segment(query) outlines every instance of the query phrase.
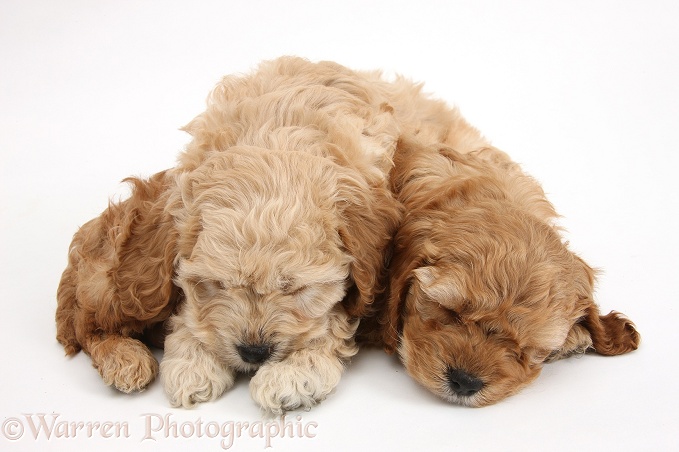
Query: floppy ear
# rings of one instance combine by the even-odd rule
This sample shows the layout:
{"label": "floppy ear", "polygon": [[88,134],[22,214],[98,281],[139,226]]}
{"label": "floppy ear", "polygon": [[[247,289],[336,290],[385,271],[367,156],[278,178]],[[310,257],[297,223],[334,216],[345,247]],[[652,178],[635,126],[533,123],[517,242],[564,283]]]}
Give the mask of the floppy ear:
{"label": "floppy ear", "polygon": [[626,353],[637,349],[640,341],[640,336],[636,329],[634,324],[621,313],[613,311],[604,316],[600,315],[598,307],[593,303],[587,308],[586,315],[581,322],[590,335],[592,340],[592,347],[595,352],[604,355],[617,355]]}
{"label": "floppy ear", "polygon": [[411,286],[413,275],[412,271],[406,271],[397,276],[395,274],[391,279],[388,294],[386,298],[386,305],[381,314],[380,322],[383,326],[383,335],[382,339],[386,352],[390,354],[394,353],[398,347],[399,339],[403,326],[403,312],[406,296]]}
{"label": "floppy ear", "polygon": [[177,231],[174,221],[167,208],[169,194],[174,188],[174,179],[170,172],[161,172],[146,180],[131,178],[124,179],[133,185],[132,196],[119,205],[112,205],[108,211],[113,215],[119,216],[116,227],[110,229],[110,240],[114,244],[115,260],[110,276],[116,288],[120,309],[124,315],[141,321],[151,320],[157,317],[166,309],[168,315],[179,296],[179,290],[173,284],[174,268],[177,240]]}
{"label": "floppy ear", "polygon": [[208,151],[202,151],[198,154],[192,156],[188,150],[181,158],[195,159],[191,165],[183,161],[175,175],[176,188],[171,194],[168,204],[168,210],[175,220],[178,232],[177,245],[177,259],[190,257],[199,235],[203,227],[201,221],[201,208],[203,188],[206,182],[225,180],[231,176],[230,172],[233,168],[235,160],[241,158],[240,154],[232,152]]}
{"label": "floppy ear", "polygon": [[[201,221],[201,206],[205,201],[205,186],[211,186],[214,181],[226,181],[233,176],[232,172],[236,161],[243,156],[239,153],[235,152],[207,151],[200,154],[200,159],[193,168],[189,165],[183,165],[175,172],[175,188],[170,195],[168,202],[168,210],[175,221],[178,233],[177,242],[177,255],[176,264],[180,258],[190,258],[199,235],[203,228]],[[248,155],[250,151],[243,154]]]}
{"label": "floppy ear", "polygon": [[386,351],[391,354],[398,348],[399,338],[403,328],[404,314],[406,299],[415,278],[422,281],[424,285],[431,284],[435,278],[435,269],[426,266],[421,248],[419,253],[414,254],[410,251],[417,248],[410,242],[417,240],[415,231],[410,231],[408,226],[404,226],[397,234],[394,241],[394,258],[390,263],[389,269],[390,275],[389,289],[386,298],[386,305],[381,311],[379,321],[382,325],[383,335],[382,339]]}
{"label": "floppy ear", "polygon": [[168,209],[175,222],[178,233],[177,240],[177,261],[180,257],[189,258],[202,228],[200,217],[193,193],[194,179],[191,177],[190,172],[183,172],[176,176],[177,187],[171,195],[168,204]]}
{"label": "floppy ear", "polygon": [[592,291],[594,280],[594,272],[583,260],[576,256],[582,272],[580,278],[575,280],[580,282],[578,288],[581,294],[578,304],[580,311],[584,313],[581,319],[575,324],[568,337],[572,340],[577,336],[585,339],[589,336],[591,347],[596,353],[604,355],[617,355],[626,353],[637,349],[640,341],[640,336],[635,327],[634,323],[619,312],[613,311],[606,315],[600,315],[599,309],[592,296]]}
{"label": "floppy ear", "polygon": [[391,241],[402,215],[401,206],[386,188],[369,187],[366,183],[348,175],[341,176],[338,185],[338,202],[343,220],[338,232],[348,253],[353,259],[351,266],[351,275],[355,288],[350,290],[344,301],[345,307],[350,316],[361,317],[367,315],[376,297],[385,290],[387,266],[391,251]]}

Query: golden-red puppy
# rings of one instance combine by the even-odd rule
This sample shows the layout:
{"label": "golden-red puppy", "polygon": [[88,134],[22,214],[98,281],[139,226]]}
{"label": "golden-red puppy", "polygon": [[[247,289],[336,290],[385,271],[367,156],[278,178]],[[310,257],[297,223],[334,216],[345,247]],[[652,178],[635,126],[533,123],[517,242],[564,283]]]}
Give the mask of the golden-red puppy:
{"label": "golden-red puppy", "polygon": [[167,201],[175,183],[171,172],[161,172],[146,180],[135,178],[125,179],[133,185],[132,195],[123,202],[111,204],[101,215],[82,226],[75,235],[69,250],[68,265],[63,273],[57,292],[57,338],[70,356],[82,349],[88,354],[106,384],[111,385],[124,392],[142,390],[157,376],[158,362],[143,341],[145,335],[157,342],[163,335],[163,322],[170,316],[181,296],[179,289],[173,284],[175,249],[177,231],[173,219],[167,209]]}
{"label": "golden-red puppy", "polygon": [[[406,208],[405,219],[396,235],[389,296],[382,321],[387,326],[385,339],[388,349],[397,350],[410,375],[432,392],[449,401],[470,406],[482,406],[494,403],[516,392],[537,377],[544,362],[591,350],[604,355],[622,354],[637,348],[639,336],[631,321],[615,311],[603,317],[593,299],[594,272],[583,260],[568,250],[553,222],[557,215],[536,181],[523,173],[504,153],[479,141],[480,146],[471,149],[458,145],[459,152],[443,142],[424,142],[415,137],[402,140],[397,150],[392,180],[393,189]],[[462,127],[449,132],[467,134],[462,142],[473,143],[474,129]]]}
{"label": "golden-red puppy", "polygon": [[554,222],[558,216],[538,183],[519,168],[506,154],[495,148],[456,110],[420,92],[422,87],[401,77],[386,82],[378,72],[354,73],[374,103],[381,102],[399,125],[399,140],[390,177],[391,189],[406,210],[395,238],[388,295],[377,316],[362,321],[361,337],[370,342],[383,341],[388,351],[397,350],[409,373],[426,388],[447,400],[471,406],[488,405],[518,391],[537,376],[544,362],[589,350],[610,356],[636,349],[640,338],[632,323],[618,312],[601,316],[593,299],[594,271],[565,245]]}

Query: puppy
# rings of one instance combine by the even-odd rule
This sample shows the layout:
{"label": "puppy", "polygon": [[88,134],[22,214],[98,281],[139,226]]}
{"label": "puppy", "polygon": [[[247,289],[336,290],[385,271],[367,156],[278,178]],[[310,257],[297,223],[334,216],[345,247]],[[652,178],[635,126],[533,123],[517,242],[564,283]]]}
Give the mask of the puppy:
{"label": "puppy", "polygon": [[209,97],[207,109],[185,128],[194,137],[179,161],[179,189],[171,202],[179,233],[175,282],[185,293],[185,301],[172,321],[161,366],[161,377],[172,405],[187,407],[217,398],[233,384],[236,372],[252,372],[250,393],[264,410],[275,413],[297,408],[308,408],[326,397],[338,383],[345,361],[357,352],[354,336],[358,317],[366,314],[384,287],[389,246],[402,211],[389,189],[388,178],[399,130],[388,107],[374,94],[364,79],[336,64],[312,64],[302,59],[286,58],[266,63],[251,75],[226,77]]}
{"label": "puppy", "polygon": [[235,371],[255,372],[250,384],[253,397],[265,410],[276,413],[299,407],[307,408],[326,397],[338,383],[345,360],[357,352],[354,337],[358,317],[368,313],[376,296],[384,289],[389,245],[402,211],[388,187],[388,178],[399,130],[388,107],[374,97],[362,78],[336,64],[314,65],[304,60],[291,58],[263,64],[259,71],[247,77],[227,77],[212,93],[207,110],[185,129],[195,137],[176,168],[145,181],[135,179],[131,198],[119,204],[113,204],[98,218],[83,226],[74,238],[58,292],[57,335],[69,355],[85,349],[106,382],[126,392],[144,389],[154,378],[158,365],[149,350],[140,340],[149,329],[163,337],[163,323],[172,314],[161,370],[165,389],[174,406],[187,406],[216,398],[233,384]]}
{"label": "puppy", "polygon": [[56,312],[57,338],[70,356],[82,349],[91,357],[93,365],[99,372],[105,383],[127,393],[144,389],[157,376],[158,364],[145,342],[162,340],[164,322],[172,313],[181,297],[181,292],[172,282],[177,231],[173,220],[166,207],[174,182],[171,172],[161,172],[146,180],[135,178],[126,179],[133,187],[131,196],[125,201],[111,204],[101,215],[82,226],[75,235],[69,250],[68,265],[63,273],[57,292],[58,307]]}
{"label": "puppy", "polygon": [[409,94],[392,102],[396,115],[404,118],[404,132],[395,156],[391,182],[393,190],[407,211],[394,240],[394,253],[390,268],[389,294],[379,319],[386,348],[397,351],[408,372],[422,385],[447,401],[477,407],[494,403],[518,391],[537,377],[544,362],[591,350],[603,355],[617,355],[637,349],[640,338],[632,322],[616,311],[602,317],[593,298],[595,273],[583,260],[567,249],[554,222],[557,215],[538,183],[526,174],[502,152],[494,148],[453,109],[419,94],[419,88],[402,82],[400,90]]}

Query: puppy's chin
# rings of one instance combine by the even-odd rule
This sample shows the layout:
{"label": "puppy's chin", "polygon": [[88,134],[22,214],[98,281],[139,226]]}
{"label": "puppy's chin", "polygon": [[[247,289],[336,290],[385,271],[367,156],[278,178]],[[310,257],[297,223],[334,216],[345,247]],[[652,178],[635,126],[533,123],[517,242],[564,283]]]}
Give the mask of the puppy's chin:
{"label": "puppy's chin", "polygon": [[258,364],[250,364],[243,361],[237,358],[229,362],[231,366],[235,371],[250,375],[254,374],[264,363]]}
{"label": "puppy's chin", "polygon": [[261,363],[254,364],[245,362],[237,356],[230,360],[228,362],[231,368],[238,372],[246,374],[251,375],[257,372],[262,366],[266,364],[280,361],[280,359],[269,359]]}

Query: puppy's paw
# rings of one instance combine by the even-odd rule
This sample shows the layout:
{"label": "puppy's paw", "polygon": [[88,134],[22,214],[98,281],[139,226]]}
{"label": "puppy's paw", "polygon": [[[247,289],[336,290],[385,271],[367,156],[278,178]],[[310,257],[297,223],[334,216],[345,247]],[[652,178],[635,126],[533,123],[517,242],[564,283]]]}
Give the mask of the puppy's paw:
{"label": "puppy's paw", "polygon": [[[144,390],[155,378],[158,373],[158,362],[147,347],[137,339],[124,338],[114,341],[109,341],[100,345],[97,351],[97,359],[92,362],[99,372],[104,382],[108,385],[112,385],[122,392],[127,393]],[[108,348],[105,354],[103,348]]]}
{"label": "puppy's paw", "polygon": [[210,360],[204,360],[200,362],[173,358],[162,360],[160,367],[160,371],[165,390],[172,406],[189,408],[198,403],[211,401],[217,398],[234,384],[234,372]]}
{"label": "puppy's paw", "polygon": [[250,382],[250,389],[253,399],[266,411],[275,414],[281,414],[286,411],[302,408],[307,410],[317,403],[326,398],[339,382],[342,370],[342,366],[339,360],[331,365],[319,366],[310,363],[306,365],[285,361],[265,365],[260,368]]}

